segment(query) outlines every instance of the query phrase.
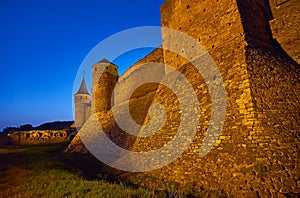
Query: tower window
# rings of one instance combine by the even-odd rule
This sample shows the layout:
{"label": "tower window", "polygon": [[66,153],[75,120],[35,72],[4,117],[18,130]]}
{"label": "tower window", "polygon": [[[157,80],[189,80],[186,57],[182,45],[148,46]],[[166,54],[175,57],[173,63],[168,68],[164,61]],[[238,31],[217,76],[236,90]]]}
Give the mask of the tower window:
{"label": "tower window", "polygon": [[105,68],[108,69],[108,67]]}
{"label": "tower window", "polygon": [[94,71],[97,71],[97,68],[95,67]]}

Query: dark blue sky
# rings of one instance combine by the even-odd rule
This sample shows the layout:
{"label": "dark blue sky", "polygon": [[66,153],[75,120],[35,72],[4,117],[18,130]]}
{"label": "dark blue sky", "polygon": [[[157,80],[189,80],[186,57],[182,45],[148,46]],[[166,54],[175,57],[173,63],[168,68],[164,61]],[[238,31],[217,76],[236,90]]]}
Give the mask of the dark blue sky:
{"label": "dark blue sky", "polygon": [[[89,51],[105,38],[126,29],[141,26],[160,26],[160,7],[165,0],[111,0],[107,1],[99,0],[0,0],[0,46],[1,68],[0,89],[1,93],[0,102],[0,131],[6,126],[18,126],[22,124],[29,123],[35,126],[48,121],[65,120],[73,120],[72,103],[72,93],[73,85],[78,68]],[[120,65],[121,72],[125,70],[124,66]],[[136,53],[137,58],[144,53]]]}

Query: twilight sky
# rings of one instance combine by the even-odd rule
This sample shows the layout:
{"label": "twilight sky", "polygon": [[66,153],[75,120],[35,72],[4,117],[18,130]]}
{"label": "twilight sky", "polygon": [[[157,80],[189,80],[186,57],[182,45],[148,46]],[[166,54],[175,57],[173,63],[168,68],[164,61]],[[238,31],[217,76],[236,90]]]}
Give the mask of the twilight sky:
{"label": "twilight sky", "polygon": [[[119,0],[5,0],[0,0],[0,46],[1,68],[0,88],[1,92],[0,103],[0,131],[7,126],[17,126],[28,123],[35,126],[49,121],[66,120],[73,120],[72,103],[72,90],[77,71],[86,55],[102,40],[114,34],[127,29],[140,26],[160,26],[160,7],[165,0],[133,0],[127,1]],[[149,50],[141,50],[119,59],[119,64],[121,74],[131,64],[147,53]]]}

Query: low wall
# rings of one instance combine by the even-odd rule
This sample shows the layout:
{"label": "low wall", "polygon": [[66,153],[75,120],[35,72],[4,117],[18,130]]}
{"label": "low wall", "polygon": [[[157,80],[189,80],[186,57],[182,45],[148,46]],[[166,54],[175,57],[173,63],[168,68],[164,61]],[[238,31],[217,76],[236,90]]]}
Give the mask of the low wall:
{"label": "low wall", "polygon": [[68,142],[68,134],[66,130],[34,130],[30,131],[18,131],[11,134],[9,134],[9,136],[15,145],[28,145],[47,144],[67,142]]}

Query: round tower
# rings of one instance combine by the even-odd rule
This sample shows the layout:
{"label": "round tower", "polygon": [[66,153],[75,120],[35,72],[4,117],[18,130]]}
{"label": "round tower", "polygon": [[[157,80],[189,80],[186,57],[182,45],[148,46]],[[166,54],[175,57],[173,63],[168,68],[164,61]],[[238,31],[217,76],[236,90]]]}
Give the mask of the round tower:
{"label": "round tower", "polygon": [[118,79],[118,66],[105,59],[103,59],[97,63],[92,66],[92,112],[105,112],[112,108],[113,103],[112,105],[111,103],[112,99],[112,95],[113,89]]}
{"label": "round tower", "polygon": [[79,89],[75,95],[74,93],[75,112],[75,125],[77,128],[81,128],[85,122],[86,122],[90,115],[91,111],[90,106],[91,108],[91,98],[86,86],[85,79],[83,78]]}

